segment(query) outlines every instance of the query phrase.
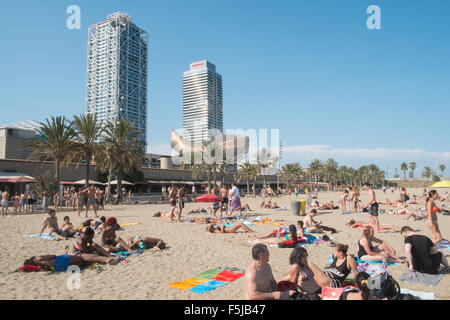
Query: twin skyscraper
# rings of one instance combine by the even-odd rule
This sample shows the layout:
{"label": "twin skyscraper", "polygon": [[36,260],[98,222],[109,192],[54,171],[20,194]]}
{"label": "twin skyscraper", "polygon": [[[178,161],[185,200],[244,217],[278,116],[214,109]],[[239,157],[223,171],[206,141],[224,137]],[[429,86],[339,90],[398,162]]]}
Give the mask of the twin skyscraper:
{"label": "twin skyscraper", "polygon": [[[88,29],[86,109],[87,114],[96,114],[99,121],[116,121],[123,118],[133,122],[136,130],[143,132],[143,138],[147,143],[148,91],[148,33],[133,24],[129,15],[118,12],[107,16],[107,20],[94,25]],[[214,131],[223,133],[223,110],[222,77],[216,71],[215,65],[205,60],[190,64],[190,70],[183,73],[183,126],[185,138],[193,142],[209,140]]]}

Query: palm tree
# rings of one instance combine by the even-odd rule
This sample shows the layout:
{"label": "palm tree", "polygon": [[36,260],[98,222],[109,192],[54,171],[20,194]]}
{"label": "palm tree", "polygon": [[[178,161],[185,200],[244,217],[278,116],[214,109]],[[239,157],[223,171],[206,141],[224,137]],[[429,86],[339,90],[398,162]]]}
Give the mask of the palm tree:
{"label": "palm tree", "polygon": [[55,164],[55,180],[58,186],[60,183],[60,169],[61,165],[67,164],[74,158],[74,152],[77,148],[77,144],[74,138],[75,136],[75,132],[71,123],[64,117],[59,116],[55,117],[52,116],[50,122],[48,118],[45,123],[40,123],[40,127],[36,129],[37,135],[31,139],[29,143],[23,146],[23,148],[32,149],[29,159],[37,159],[41,161],[52,160]]}
{"label": "palm tree", "polygon": [[[125,173],[130,173],[134,170],[140,170],[145,157],[144,148],[146,143],[141,140],[142,132],[134,130],[134,123],[122,118],[117,121],[108,121],[105,127],[105,133],[103,143],[105,148],[109,154],[111,163],[110,168],[116,170],[117,178],[117,191],[120,192],[122,185],[122,180]],[[108,177],[110,183],[111,177]]]}
{"label": "palm tree", "polygon": [[445,165],[441,164],[439,167],[439,168],[441,171],[441,177],[445,176],[444,175],[444,172],[446,168]]}
{"label": "palm tree", "polygon": [[422,175],[423,177],[427,178],[427,183],[429,183],[429,181],[433,173],[432,172],[431,168],[429,167],[424,167],[424,169]]}
{"label": "palm tree", "polygon": [[[309,177],[311,182],[312,182],[312,176],[317,185],[318,181],[318,177],[321,172],[323,165],[320,160],[316,159],[309,164],[307,171],[307,173]],[[313,188],[312,185],[312,183],[311,184],[311,188]]]}
{"label": "palm tree", "polygon": [[288,186],[291,186],[292,181],[293,182],[297,182],[304,174],[303,170],[300,165],[299,163],[290,163],[292,164],[287,164],[283,166],[281,172],[280,177],[282,181],[286,182]]}
{"label": "palm tree", "polygon": [[245,179],[247,183],[247,194],[249,197],[250,193],[250,180],[251,180],[255,181],[259,174],[259,165],[251,164],[251,163],[247,161],[240,165],[238,172],[237,179],[238,182],[243,181],[241,180]]}
{"label": "palm tree", "polygon": [[85,182],[85,187],[88,187],[89,183],[89,179],[91,162],[97,148],[97,142],[103,132],[102,126],[102,122],[97,122],[97,118],[96,114],[89,114],[85,115],[83,114],[80,116],[74,116],[73,126],[76,132],[76,139],[82,152],[81,153],[83,159],[86,163]]}
{"label": "palm tree", "polygon": [[264,170],[270,166],[274,160],[269,150],[265,148],[261,148],[256,154],[256,159],[257,165],[261,175],[263,176],[264,186],[266,186],[266,179]]}
{"label": "palm tree", "polygon": [[414,182],[414,170],[416,169],[417,165],[415,162],[411,162],[409,165],[409,167],[412,171],[412,176]]}
{"label": "palm tree", "polygon": [[400,168],[404,173],[404,180],[406,180],[406,171],[408,170],[408,166],[407,163],[403,162],[403,164],[402,162]]}

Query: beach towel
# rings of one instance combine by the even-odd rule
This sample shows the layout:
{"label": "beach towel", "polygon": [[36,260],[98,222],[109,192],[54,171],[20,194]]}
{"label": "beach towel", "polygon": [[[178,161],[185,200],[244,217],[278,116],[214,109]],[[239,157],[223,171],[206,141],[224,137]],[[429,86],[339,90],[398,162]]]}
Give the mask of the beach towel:
{"label": "beach towel", "polygon": [[31,265],[25,265],[23,266],[19,268],[18,267],[18,271],[23,272],[37,272],[41,271],[41,268],[39,266]]}
{"label": "beach towel", "polygon": [[127,222],[125,223],[118,224],[122,227],[123,226],[133,226],[138,225],[143,223],[135,222]]}
{"label": "beach towel", "polygon": [[[358,263],[362,263],[377,264],[383,264],[383,262],[381,261],[367,261],[361,260],[357,257],[354,258],[356,258],[356,262]],[[385,265],[390,266],[394,266],[401,265],[401,263],[395,262],[386,262]]]}
{"label": "beach towel", "polygon": [[435,300],[435,294],[431,292],[425,292],[415,291],[403,288],[400,289],[401,294],[410,294],[417,298],[418,298],[421,300]]}
{"label": "beach towel", "polygon": [[254,221],[253,224],[258,225],[283,225],[283,223],[282,222],[278,222],[262,221]]}
{"label": "beach towel", "polygon": [[353,214],[353,212],[341,212],[341,214]]}
{"label": "beach towel", "polygon": [[216,289],[234,281],[244,276],[244,272],[235,272],[240,270],[236,268],[224,267],[219,267],[214,269],[205,271],[201,273],[195,277],[179,282],[171,283],[169,285],[170,287],[182,290],[188,290],[197,293],[204,293]]}
{"label": "beach towel", "polygon": [[386,268],[387,267],[382,264],[361,263],[360,263],[357,263],[357,271],[360,272],[365,272],[371,275],[386,273],[390,274],[387,270]]}
{"label": "beach towel", "polygon": [[39,238],[49,240],[54,240],[59,239],[53,236],[51,236],[47,233],[42,233],[39,237],[39,234],[25,235],[25,237],[34,238]]}
{"label": "beach towel", "polygon": [[450,242],[446,240],[443,240],[439,242],[436,246],[437,248],[441,250],[450,251]]}
{"label": "beach towel", "polygon": [[408,271],[400,276],[399,279],[400,280],[414,283],[418,283],[427,285],[431,287],[433,287],[437,285],[444,276],[443,274],[434,274],[436,275],[422,273],[418,272],[417,271],[413,272]]}

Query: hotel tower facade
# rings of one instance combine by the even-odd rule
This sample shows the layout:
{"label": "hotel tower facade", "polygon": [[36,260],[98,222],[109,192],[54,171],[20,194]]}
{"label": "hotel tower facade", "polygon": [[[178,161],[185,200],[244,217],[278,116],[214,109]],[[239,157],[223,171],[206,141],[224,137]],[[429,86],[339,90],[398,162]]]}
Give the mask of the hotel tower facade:
{"label": "hotel tower facade", "polygon": [[109,120],[114,121],[124,118],[134,123],[135,130],[142,132],[144,141],[147,142],[147,125],[148,89],[147,85],[148,73],[148,33],[131,22],[131,18],[124,13],[118,12],[107,16],[107,20],[91,26],[88,32],[86,114],[96,114],[99,121],[105,122]]}
{"label": "hotel tower facade", "polygon": [[215,135],[223,133],[223,106],[222,83],[222,76],[216,72],[216,66],[206,60],[197,62],[190,63],[190,70],[183,73],[183,124],[184,138],[188,141],[196,143],[208,141]]}

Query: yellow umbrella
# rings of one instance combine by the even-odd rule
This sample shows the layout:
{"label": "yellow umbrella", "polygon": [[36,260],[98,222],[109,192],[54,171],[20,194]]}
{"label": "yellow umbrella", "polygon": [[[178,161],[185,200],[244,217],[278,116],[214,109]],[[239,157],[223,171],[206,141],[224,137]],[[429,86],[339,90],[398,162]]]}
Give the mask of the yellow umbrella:
{"label": "yellow umbrella", "polygon": [[438,182],[432,185],[431,188],[450,188],[450,181],[442,181]]}

